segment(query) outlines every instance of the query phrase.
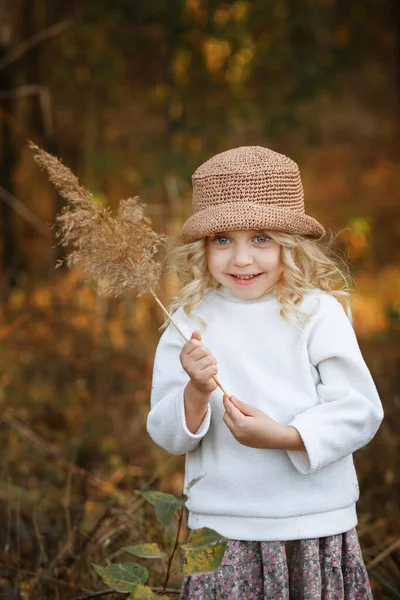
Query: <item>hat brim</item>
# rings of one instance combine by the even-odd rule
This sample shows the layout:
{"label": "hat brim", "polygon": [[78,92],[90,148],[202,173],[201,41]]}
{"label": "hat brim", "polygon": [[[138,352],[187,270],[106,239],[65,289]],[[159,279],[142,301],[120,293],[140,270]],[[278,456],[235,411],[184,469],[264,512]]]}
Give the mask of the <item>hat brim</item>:
{"label": "hat brim", "polygon": [[223,204],[210,207],[196,213],[189,218],[183,226],[181,233],[181,239],[184,244],[189,243],[217,233],[238,230],[266,230],[297,234],[320,239],[325,233],[325,229],[317,220],[303,213],[280,207],[267,206],[256,203],[239,203]]}

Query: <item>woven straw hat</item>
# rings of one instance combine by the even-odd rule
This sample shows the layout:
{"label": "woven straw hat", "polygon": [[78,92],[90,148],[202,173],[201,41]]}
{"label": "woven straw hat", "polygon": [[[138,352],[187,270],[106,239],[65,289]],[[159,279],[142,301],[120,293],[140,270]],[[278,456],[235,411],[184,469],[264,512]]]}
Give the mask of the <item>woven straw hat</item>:
{"label": "woven straw hat", "polygon": [[315,238],[323,236],[325,231],[321,224],[313,218],[305,214],[303,190],[298,165],[288,157],[261,146],[245,146],[223,152],[216,155],[201,165],[192,176],[193,188],[193,214],[184,224],[181,234],[182,243],[189,243],[215,233],[236,230],[267,230],[291,233],[296,233]]}

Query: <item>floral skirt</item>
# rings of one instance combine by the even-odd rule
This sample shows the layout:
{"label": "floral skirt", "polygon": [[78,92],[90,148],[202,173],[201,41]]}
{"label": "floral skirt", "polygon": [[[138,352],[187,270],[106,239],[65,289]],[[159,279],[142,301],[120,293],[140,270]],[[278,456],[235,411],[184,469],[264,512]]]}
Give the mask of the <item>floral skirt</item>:
{"label": "floral skirt", "polygon": [[348,600],[372,600],[372,593],[356,530],[353,529],[345,533],[321,538],[288,541],[258,542],[232,540],[228,542],[224,557],[220,568],[213,573],[196,576],[187,576],[184,580],[180,596],[180,600]]}

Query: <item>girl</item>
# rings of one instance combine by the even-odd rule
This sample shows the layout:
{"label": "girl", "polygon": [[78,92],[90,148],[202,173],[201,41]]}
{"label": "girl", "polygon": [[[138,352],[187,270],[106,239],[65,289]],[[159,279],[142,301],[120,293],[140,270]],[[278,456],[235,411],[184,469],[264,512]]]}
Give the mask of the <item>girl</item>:
{"label": "girl", "polygon": [[[156,352],[148,432],[157,444],[173,454],[186,454],[186,483],[201,478],[188,492],[189,528],[212,527],[229,540],[221,567],[214,573],[184,579],[181,599],[278,600],[294,599],[361,600],[373,598],[355,529],[357,523],[356,506],[359,490],[351,454],[372,440],[384,416],[378,394],[361,354],[348,315],[349,295],[346,277],[316,240],[324,235],[324,227],[304,212],[303,192],[298,166],[290,159],[263,147],[242,147],[216,155],[198,168],[193,177],[193,216],[183,225],[181,246],[176,252],[178,270],[183,284],[172,305],[179,326],[193,335],[183,347],[180,336],[171,324],[165,329]],[[215,379],[215,375],[233,395],[223,397]]]}

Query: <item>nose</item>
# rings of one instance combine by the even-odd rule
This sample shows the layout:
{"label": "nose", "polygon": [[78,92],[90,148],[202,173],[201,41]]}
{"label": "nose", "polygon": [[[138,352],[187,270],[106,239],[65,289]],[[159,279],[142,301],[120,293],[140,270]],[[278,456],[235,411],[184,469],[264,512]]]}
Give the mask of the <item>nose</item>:
{"label": "nose", "polygon": [[236,244],[233,260],[234,264],[237,266],[243,267],[252,264],[253,258],[251,252],[251,248],[248,247],[247,244]]}

